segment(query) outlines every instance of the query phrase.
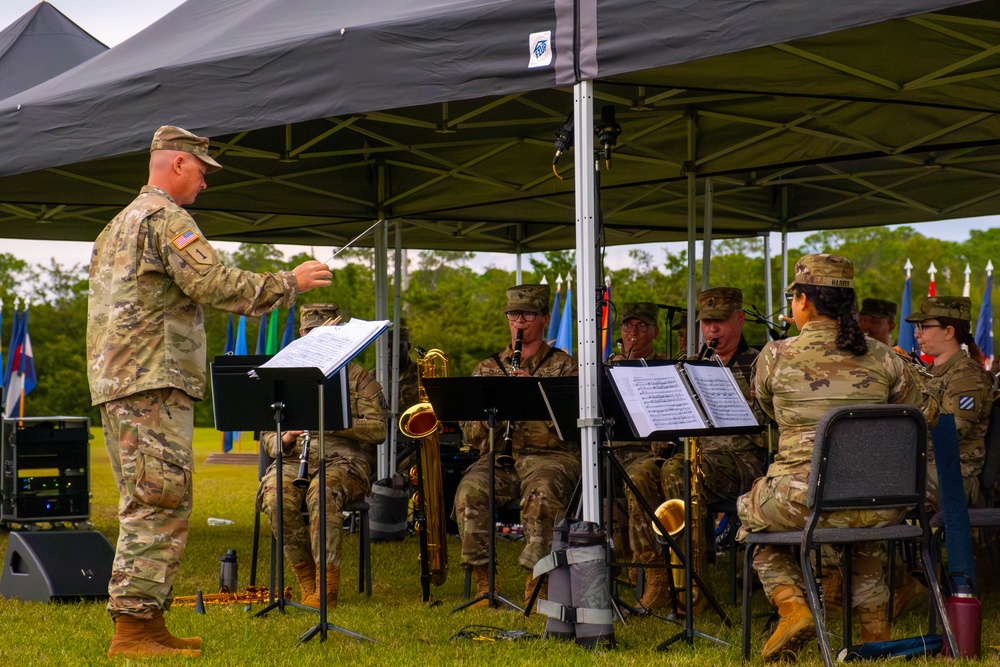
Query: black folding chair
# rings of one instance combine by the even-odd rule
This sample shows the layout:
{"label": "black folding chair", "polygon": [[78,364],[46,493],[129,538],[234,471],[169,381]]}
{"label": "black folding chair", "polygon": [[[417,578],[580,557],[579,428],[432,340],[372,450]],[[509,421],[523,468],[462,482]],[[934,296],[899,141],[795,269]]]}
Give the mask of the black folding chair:
{"label": "black folding chair", "polygon": [[[913,406],[891,405],[859,405],[834,408],[824,415],[817,426],[807,496],[810,515],[801,531],[748,533],[744,565],[743,656],[750,657],[750,602],[751,564],[754,547],[761,544],[778,544],[799,546],[800,563],[824,665],[832,667],[834,660],[826,634],[823,609],[811,561],[812,554],[825,544],[848,546],[857,543],[884,541],[914,542],[922,550],[924,571],[938,615],[942,618],[945,640],[953,655],[958,655],[956,643],[945,613],[943,595],[933,571],[930,554],[931,532],[924,508],[926,472],[927,426],[921,412]],[[835,511],[890,509],[911,510],[917,517],[917,523],[904,523],[878,528],[824,528],[819,525],[823,516]],[[844,645],[852,644],[850,580],[850,557],[846,557],[844,583]]]}

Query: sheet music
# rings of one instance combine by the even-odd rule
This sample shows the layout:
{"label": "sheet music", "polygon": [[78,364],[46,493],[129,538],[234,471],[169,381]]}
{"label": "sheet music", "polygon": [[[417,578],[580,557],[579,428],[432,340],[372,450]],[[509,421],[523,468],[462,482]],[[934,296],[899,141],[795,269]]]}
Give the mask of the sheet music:
{"label": "sheet music", "polygon": [[637,436],[644,437],[655,431],[688,430],[704,429],[706,425],[688,392],[676,368],[672,366],[654,366],[650,367],[613,367],[609,369],[621,398],[621,402],[629,412]]}
{"label": "sheet music", "polygon": [[729,369],[722,366],[716,366],[684,364],[685,371],[712,423],[716,428],[720,428],[757,425],[757,421],[742,393],[735,382]]}
{"label": "sheet music", "polygon": [[307,335],[295,340],[259,367],[261,368],[290,368],[317,367],[328,377],[343,367],[391,324],[389,321],[367,321],[354,318],[344,324],[332,326],[322,326],[314,328]]}

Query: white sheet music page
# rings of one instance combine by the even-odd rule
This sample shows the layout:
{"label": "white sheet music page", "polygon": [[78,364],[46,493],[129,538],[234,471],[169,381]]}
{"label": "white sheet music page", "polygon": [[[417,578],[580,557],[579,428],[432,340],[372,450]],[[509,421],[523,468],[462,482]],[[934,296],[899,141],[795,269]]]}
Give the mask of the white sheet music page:
{"label": "white sheet music page", "polygon": [[744,396],[733,379],[730,369],[715,365],[698,365],[684,364],[685,371],[714,427],[721,428],[757,425],[757,421]]}
{"label": "white sheet music page", "polygon": [[259,367],[262,368],[288,368],[317,367],[328,377],[342,368],[390,325],[389,321],[367,321],[355,318],[344,324],[316,327],[305,336],[292,342]]}
{"label": "white sheet music page", "polygon": [[674,366],[654,366],[648,367],[619,366],[609,369],[621,398],[623,406],[631,417],[638,437],[645,437],[655,431],[689,430],[702,429],[706,426]]}

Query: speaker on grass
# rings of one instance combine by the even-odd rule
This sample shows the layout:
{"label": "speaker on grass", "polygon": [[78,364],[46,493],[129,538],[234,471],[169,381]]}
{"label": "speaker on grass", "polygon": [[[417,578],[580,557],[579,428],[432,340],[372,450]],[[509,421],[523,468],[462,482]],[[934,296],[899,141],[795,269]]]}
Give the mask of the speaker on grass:
{"label": "speaker on grass", "polygon": [[11,532],[0,578],[0,593],[4,598],[41,602],[82,599],[107,599],[115,549],[104,535],[96,531],[49,531],[45,532]]}

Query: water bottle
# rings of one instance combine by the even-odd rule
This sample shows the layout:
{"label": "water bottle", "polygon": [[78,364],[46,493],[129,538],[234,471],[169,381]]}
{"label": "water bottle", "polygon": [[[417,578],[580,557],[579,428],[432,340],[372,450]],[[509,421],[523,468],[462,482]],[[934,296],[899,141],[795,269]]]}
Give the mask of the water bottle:
{"label": "water bottle", "polygon": [[[982,623],[981,614],[982,610],[981,604],[970,585],[966,584],[953,585],[953,592],[945,601],[946,611],[954,634],[961,658],[979,660],[981,655],[981,635]],[[949,656],[948,645],[945,641],[941,655]]]}
{"label": "water bottle", "polygon": [[237,591],[238,572],[237,554],[235,550],[229,549],[225,555],[218,558],[221,562],[219,586],[220,586],[220,592],[228,592],[233,593]]}

